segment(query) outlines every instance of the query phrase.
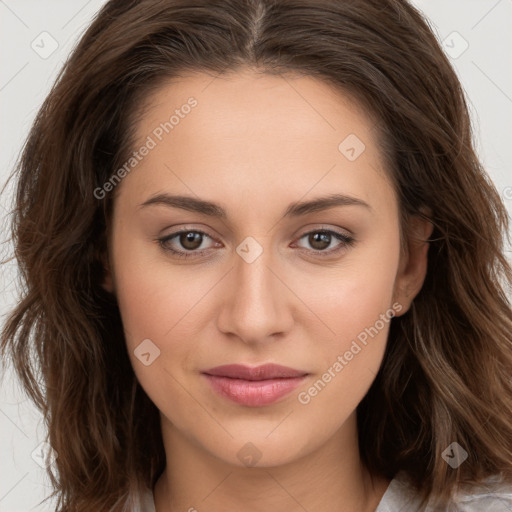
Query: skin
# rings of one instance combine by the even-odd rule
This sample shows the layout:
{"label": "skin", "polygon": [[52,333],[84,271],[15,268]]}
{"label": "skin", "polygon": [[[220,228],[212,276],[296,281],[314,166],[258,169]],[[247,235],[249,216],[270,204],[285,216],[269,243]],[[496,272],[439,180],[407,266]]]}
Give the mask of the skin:
{"label": "skin", "polygon": [[[357,443],[356,408],[372,384],[384,355],[389,323],[307,404],[299,403],[298,394],[309,389],[365,329],[397,302],[403,315],[423,284],[426,268],[430,223],[414,218],[407,240],[407,251],[401,254],[398,203],[378,149],[374,120],[348,96],[311,77],[274,77],[247,70],[215,78],[198,72],[161,87],[151,98],[137,129],[136,147],[192,95],[199,103],[117,186],[104,287],[117,296],[126,335],[127,347],[137,378],[160,412],[167,466],[154,488],[156,512],[192,510],[355,511],[374,511],[390,481],[368,472],[361,463]],[[255,366],[270,361],[310,373],[302,385],[279,402],[262,407],[246,407],[229,401],[214,392],[199,372],[221,364],[240,363]],[[228,217],[221,219],[165,205],[138,206],[157,193],[180,194],[213,201],[224,208]],[[156,239],[183,228],[207,232],[197,251],[206,250],[205,254],[180,260],[164,250]],[[337,192],[359,198],[371,206],[345,205],[292,218],[282,217],[289,204]],[[349,134],[355,134],[367,147],[355,161],[349,161],[337,148]],[[323,228],[354,236],[355,244],[347,247],[333,236],[324,246],[306,235]],[[235,250],[247,236],[253,237],[264,251],[254,262],[248,264]],[[147,367],[133,354],[143,339],[151,339],[161,354]],[[250,441],[260,457],[255,466],[247,467],[237,454]],[[187,251],[178,236],[166,243],[176,250]],[[320,252],[338,247],[340,251],[323,259]]]}

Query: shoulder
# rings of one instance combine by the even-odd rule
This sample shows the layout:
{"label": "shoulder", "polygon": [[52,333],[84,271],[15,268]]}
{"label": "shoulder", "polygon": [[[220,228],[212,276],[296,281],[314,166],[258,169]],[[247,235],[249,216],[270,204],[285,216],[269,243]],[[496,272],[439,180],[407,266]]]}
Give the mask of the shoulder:
{"label": "shoulder", "polygon": [[[444,512],[512,512],[512,483],[505,483],[497,477],[490,477],[478,485],[461,487],[454,497],[454,504]],[[375,512],[411,512],[419,510],[420,501],[405,472],[400,471],[391,482]],[[433,507],[427,508],[427,512],[438,512]]]}
{"label": "shoulder", "polygon": [[488,478],[485,482],[478,485],[465,488],[460,490],[456,497],[457,508],[457,512],[475,512],[479,511],[494,512],[512,512],[512,483],[503,482],[498,476]]}

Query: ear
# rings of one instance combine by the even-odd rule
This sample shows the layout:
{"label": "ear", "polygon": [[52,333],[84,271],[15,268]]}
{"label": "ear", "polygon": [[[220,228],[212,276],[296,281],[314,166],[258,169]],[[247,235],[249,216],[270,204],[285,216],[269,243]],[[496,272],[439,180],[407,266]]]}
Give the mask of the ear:
{"label": "ear", "polygon": [[[400,316],[406,313],[409,309],[412,302],[421,289],[425,279],[427,271],[428,253],[429,244],[428,240],[432,233],[434,227],[431,221],[418,215],[415,215],[409,218],[407,227],[404,234],[405,238],[405,251],[401,251],[399,267],[395,281],[393,296],[395,301],[402,305],[402,310],[394,316]],[[432,217],[424,211],[427,217]]]}

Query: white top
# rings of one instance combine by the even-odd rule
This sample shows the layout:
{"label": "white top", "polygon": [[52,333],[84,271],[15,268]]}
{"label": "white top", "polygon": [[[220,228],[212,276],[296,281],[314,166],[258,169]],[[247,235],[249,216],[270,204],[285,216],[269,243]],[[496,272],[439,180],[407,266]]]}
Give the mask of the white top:
{"label": "white top", "polygon": [[[512,484],[501,483],[497,477],[491,477],[478,486],[471,487],[466,491],[460,491],[456,495],[454,503],[442,512],[512,512]],[[390,483],[375,512],[417,512],[420,500],[414,489],[409,483],[406,472],[400,471]],[[433,507],[427,507],[427,512],[434,512]]]}
{"label": "white top", "polygon": [[[473,487],[467,492],[460,492],[457,496],[452,508],[448,508],[443,512],[512,512],[512,485],[502,483],[496,478],[490,478],[485,483],[477,487]],[[375,512],[417,512],[420,500],[408,482],[406,473],[401,470],[390,483]],[[139,512],[156,512],[152,491],[148,489],[142,498],[142,504]],[[434,512],[433,508],[427,508],[427,512]]]}

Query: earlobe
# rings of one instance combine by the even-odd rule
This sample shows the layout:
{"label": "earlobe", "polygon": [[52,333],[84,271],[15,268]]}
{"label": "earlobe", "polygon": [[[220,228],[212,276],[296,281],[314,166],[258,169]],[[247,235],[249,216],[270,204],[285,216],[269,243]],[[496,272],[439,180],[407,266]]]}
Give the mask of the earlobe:
{"label": "earlobe", "polygon": [[405,314],[409,309],[412,302],[422,288],[427,272],[428,254],[429,244],[428,240],[432,233],[434,227],[431,221],[426,218],[417,215],[410,218],[408,224],[406,246],[406,252],[401,255],[398,272],[395,281],[395,285],[393,299],[402,305],[402,309],[399,316]]}

